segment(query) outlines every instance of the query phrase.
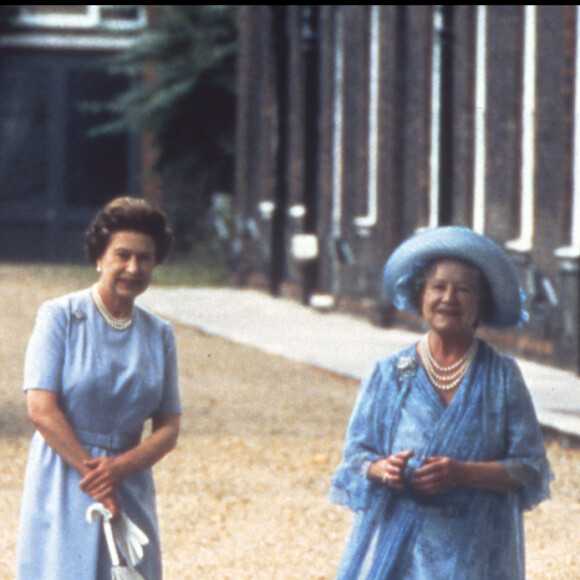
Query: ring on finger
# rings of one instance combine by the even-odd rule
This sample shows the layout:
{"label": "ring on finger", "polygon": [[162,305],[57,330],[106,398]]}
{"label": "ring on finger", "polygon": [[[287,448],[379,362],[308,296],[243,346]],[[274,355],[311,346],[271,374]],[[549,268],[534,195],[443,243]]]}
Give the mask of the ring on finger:
{"label": "ring on finger", "polygon": [[382,482],[388,486],[391,487],[392,483],[391,482],[388,478],[388,473],[384,473],[382,477]]}

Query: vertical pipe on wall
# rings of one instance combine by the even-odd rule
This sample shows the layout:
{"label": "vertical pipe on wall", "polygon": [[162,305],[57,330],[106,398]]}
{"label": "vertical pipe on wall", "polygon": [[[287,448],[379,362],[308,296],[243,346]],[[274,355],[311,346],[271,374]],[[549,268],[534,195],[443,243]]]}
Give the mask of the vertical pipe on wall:
{"label": "vertical pipe on wall", "polygon": [[[305,209],[305,214],[302,225],[304,233],[311,237],[317,233],[318,217],[318,202],[320,136],[320,71],[319,67],[320,59],[319,43],[320,39],[320,7],[316,5],[304,5],[300,11],[301,21],[301,43],[304,89],[303,117],[302,126],[304,142],[304,176],[302,186],[302,198]],[[301,278],[302,300],[303,304],[308,304],[313,293],[318,285],[319,267],[318,258],[318,238],[306,238],[316,240],[314,258],[305,261],[301,266]]]}
{"label": "vertical pipe on wall", "polygon": [[474,166],[473,223],[473,229],[477,232],[483,234],[485,229],[485,202],[486,148],[486,125],[487,83],[487,60],[486,56],[487,42],[487,5],[478,5],[476,15],[476,54],[475,91]]}
{"label": "vertical pipe on wall", "polygon": [[333,127],[333,152],[332,175],[333,194],[332,217],[333,233],[334,237],[339,237],[342,232],[342,169],[343,125],[343,85],[344,65],[343,42],[343,19],[342,10],[339,6],[336,13],[334,75],[334,96]]}
{"label": "vertical pipe on wall", "polygon": [[354,217],[354,225],[363,230],[376,226],[378,206],[378,166],[379,144],[379,102],[380,80],[380,5],[372,5],[370,13],[370,52],[369,75],[369,105],[368,128],[368,166],[367,189],[367,214],[363,216]]}
{"label": "vertical pipe on wall", "polygon": [[431,90],[431,119],[429,172],[430,170],[429,203],[429,227],[435,227],[439,226],[440,184],[440,164],[441,158],[440,145],[441,123],[441,91],[442,57],[441,34],[443,27],[443,17],[442,6],[436,5],[433,9],[433,28]]}
{"label": "vertical pipe on wall", "polygon": [[273,55],[276,79],[276,116],[277,130],[275,203],[272,208],[271,253],[269,278],[270,292],[274,295],[279,295],[285,274],[286,264],[286,210],[289,196],[288,175],[290,128],[290,92],[288,70],[290,58],[290,50],[288,34],[288,20],[290,15],[288,5],[274,5],[270,8],[272,12],[272,25]]}
{"label": "vertical pipe on wall", "polygon": [[[343,100],[344,66],[343,23],[343,10],[341,6],[337,6],[335,16],[334,78],[334,93],[333,98],[334,102],[332,138],[332,236],[334,243],[341,239],[342,233],[343,162]],[[339,257],[336,250],[332,252],[333,258],[332,279],[333,293],[338,294],[340,265]]]}
{"label": "vertical pipe on wall", "polygon": [[522,130],[521,151],[521,196],[520,219],[520,235],[518,239],[509,242],[505,245],[511,250],[524,253],[531,251],[533,244],[534,222],[534,205],[535,189],[534,185],[536,114],[536,72],[537,50],[537,5],[526,5],[524,9],[524,47],[523,80]]}

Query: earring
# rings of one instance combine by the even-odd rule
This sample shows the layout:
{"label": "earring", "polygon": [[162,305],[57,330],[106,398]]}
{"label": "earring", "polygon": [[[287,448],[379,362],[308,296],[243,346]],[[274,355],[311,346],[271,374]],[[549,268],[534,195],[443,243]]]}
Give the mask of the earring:
{"label": "earring", "polygon": [[97,266],[96,270],[99,274],[101,271],[101,267],[99,266]]}

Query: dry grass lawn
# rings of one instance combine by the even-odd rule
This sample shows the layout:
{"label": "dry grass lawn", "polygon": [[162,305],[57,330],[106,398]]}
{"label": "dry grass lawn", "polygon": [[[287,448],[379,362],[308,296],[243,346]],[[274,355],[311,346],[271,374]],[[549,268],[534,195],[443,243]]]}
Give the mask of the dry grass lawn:
{"label": "dry grass lawn", "polygon": [[[155,467],[167,579],[298,580],[332,579],[349,530],[351,515],[325,500],[329,479],[340,457],[343,435],[358,386],[354,381],[223,340],[180,325],[175,325],[180,357],[181,387],[185,410],[179,448]],[[4,458],[0,478],[0,508],[4,522],[0,536],[0,580],[12,578],[22,480],[31,430],[25,416],[24,401],[20,389],[23,355],[37,308],[43,300],[89,285],[90,278],[74,269],[2,265],[0,269],[0,333],[0,434]],[[548,442],[550,458],[557,478],[553,486],[553,498],[526,516],[528,578],[535,580],[563,580],[580,578],[580,450]]]}

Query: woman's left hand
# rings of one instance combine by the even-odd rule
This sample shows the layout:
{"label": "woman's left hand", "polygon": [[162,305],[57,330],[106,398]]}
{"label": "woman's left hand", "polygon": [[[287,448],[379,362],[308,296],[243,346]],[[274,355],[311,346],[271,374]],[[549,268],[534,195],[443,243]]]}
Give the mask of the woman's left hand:
{"label": "woman's left hand", "polygon": [[96,457],[84,462],[84,465],[90,470],[82,479],[79,484],[81,490],[99,501],[103,498],[112,494],[122,482],[124,478],[122,472],[118,459],[113,457]]}
{"label": "woman's left hand", "polygon": [[462,484],[463,476],[463,463],[448,457],[432,457],[424,460],[422,466],[416,469],[412,482],[413,488],[419,492],[427,495],[441,493]]}

